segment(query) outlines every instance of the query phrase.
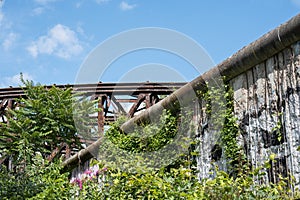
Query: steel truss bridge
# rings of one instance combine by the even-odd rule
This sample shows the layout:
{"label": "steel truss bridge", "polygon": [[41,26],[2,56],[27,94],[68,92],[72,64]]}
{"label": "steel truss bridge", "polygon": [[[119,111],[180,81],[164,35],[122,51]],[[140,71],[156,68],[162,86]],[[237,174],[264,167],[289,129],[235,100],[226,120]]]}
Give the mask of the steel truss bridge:
{"label": "steel truss bridge", "polygon": [[[116,120],[121,115],[127,115],[128,117],[132,117],[137,113],[148,108],[184,85],[184,82],[164,82],[156,83],[152,82],[130,83],[104,83],[101,82],[93,84],[57,85],[54,86],[62,89],[71,87],[74,93],[81,93],[93,100],[98,100],[98,107],[100,111],[95,115],[93,117],[98,126],[99,131],[104,131],[104,126]],[[21,97],[26,98],[24,91],[22,87],[10,87],[8,88],[0,88],[0,122],[6,122],[5,116],[8,109],[14,109],[18,107],[16,99]],[[51,88],[53,85],[49,85],[45,88]]]}

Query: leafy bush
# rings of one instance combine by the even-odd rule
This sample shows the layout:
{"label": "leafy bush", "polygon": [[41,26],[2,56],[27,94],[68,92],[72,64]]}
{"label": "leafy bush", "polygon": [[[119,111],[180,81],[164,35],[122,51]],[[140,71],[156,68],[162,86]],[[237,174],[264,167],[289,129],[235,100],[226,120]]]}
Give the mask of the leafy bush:
{"label": "leafy bush", "polygon": [[131,134],[125,134],[120,131],[120,125],[128,119],[125,118],[121,118],[115,123],[111,125],[109,130],[106,133],[106,137],[116,146],[127,151],[134,152],[152,152],[160,149],[173,139],[177,133],[178,129],[177,120],[178,122],[178,116],[174,116],[169,112],[166,111],[161,114],[160,121],[159,125],[147,124],[149,125],[144,125],[136,129]]}
{"label": "leafy bush", "polygon": [[145,173],[128,173],[115,168],[105,168],[106,171],[98,174],[98,179],[84,179],[81,188],[77,185],[76,187],[78,191],[76,198],[83,199],[92,199],[96,197],[99,199],[292,199],[300,196],[295,193],[294,198],[286,180],[288,179],[282,178],[280,182],[276,184],[258,184],[253,177],[259,176],[259,170],[257,170],[248,174],[238,174],[235,178],[223,171],[216,170],[216,175],[214,179],[206,179],[199,181],[196,175],[192,169],[186,168],[183,162],[179,168],[162,168],[158,171],[153,171]]}
{"label": "leafy bush", "polygon": [[8,175],[8,172],[2,169],[0,175],[0,187],[1,185],[0,195],[1,199],[292,199],[291,192],[288,188],[285,179],[276,184],[266,185],[257,184],[252,177],[255,174],[241,174],[235,178],[222,171],[217,171],[216,178],[199,181],[191,169],[185,168],[183,163],[179,168],[167,169],[163,168],[158,171],[154,171],[146,173],[130,173],[111,168],[103,167],[98,174],[92,178],[82,176],[82,187],[78,184],[70,182],[66,174],[60,174],[60,167],[59,163],[48,163],[40,157],[37,157],[32,165],[27,169],[27,173],[17,176]]}
{"label": "leafy bush", "polygon": [[[62,155],[62,149],[74,148],[81,149],[81,143],[78,130],[84,131],[89,129],[85,125],[84,117],[95,110],[93,106],[94,102],[86,101],[75,101],[80,97],[72,95],[72,88],[60,89],[54,86],[49,88],[39,85],[34,86],[32,82],[22,80],[25,85],[23,89],[26,97],[22,98],[16,100],[18,107],[13,110],[8,110],[6,114],[7,123],[0,123],[0,161],[2,162],[6,160],[13,163],[8,170],[4,165],[0,165],[0,199],[17,199],[28,198],[39,194],[39,197],[63,196],[66,191],[69,195],[69,185],[67,175],[61,175],[59,170],[60,168],[59,160]],[[84,107],[83,111],[76,113],[77,120],[81,120],[81,127],[75,127],[73,116],[73,112],[76,107]],[[48,164],[48,160],[54,162]],[[35,155],[39,155],[38,159]]]}
{"label": "leafy bush", "polygon": [[46,160],[42,158],[41,154],[37,154],[37,155],[33,157],[32,162],[22,171],[15,173],[8,171],[2,166],[0,170],[0,195],[1,199],[61,199],[66,199],[71,196],[71,188],[67,174],[61,174],[60,171],[61,166],[60,162],[54,162],[50,163]]}
{"label": "leafy bush", "polygon": [[[48,89],[43,86],[39,85],[34,86],[32,82],[22,80],[25,85],[23,89],[26,97],[17,99],[18,109],[10,110],[6,116],[8,123],[0,123],[0,155],[8,157],[10,156],[16,166],[19,163],[27,163],[31,162],[31,155],[33,155],[37,152],[39,152],[44,156],[49,156],[48,159],[52,160],[56,155],[59,159],[60,152],[64,147],[81,149],[81,144],[78,129],[74,124],[73,115],[74,108],[73,105],[82,106],[84,103],[86,108],[85,113],[77,113],[77,119],[85,119],[83,116],[95,111],[92,106],[93,102],[87,103],[84,101],[76,103],[76,96],[72,95],[72,88],[61,89],[54,86]],[[89,132],[87,128],[81,132]],[[86,124],[83,120],[80,124]]]}

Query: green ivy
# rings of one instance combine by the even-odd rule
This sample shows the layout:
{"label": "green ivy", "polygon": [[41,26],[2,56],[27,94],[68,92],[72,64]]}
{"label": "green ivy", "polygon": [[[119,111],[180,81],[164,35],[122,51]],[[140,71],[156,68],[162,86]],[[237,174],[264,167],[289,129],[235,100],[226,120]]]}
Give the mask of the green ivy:
{"label": "green ivy", "polygon": [[[218,146],[220,146],[225,157],[227,163],[227,167],[230,174],[235,175],[238,173],[243,173],[244,168],[247,168],[247,161],[242,148],[238,144],[237,139],[241,132],[240,128],[237,122],[237,119],[234,115],[234,107],[233,90],[228,84],[224,84],[224,88],[215,87],[211,86],[205,90],[198,92],[199,98],[203,99],[205,103],[205,110],[209,123],[216,128],[219,133],[219,139],[217,140]],[[214,111],[212,114],[212,110]]]}
{"label": "green ivy", "polygon": [[155,151],[163,147],[174,138],[177,133],[177,122],[179,117],[171,114],[170,112],[165,111],[160,118],[160,122],[159,125],[154,125],[150,124],[146,125],[143,125],[129,134],[124,134],[120,129],[120,125],[128,119],[126,118],[122,118],[117,122],[111,125],[109,130],[105,133],[107,138],[116,146],[127,151],[136,152],[150,152]]}
{"label": "green ivy", "polygon": [[234,115],[234,105],[233,92],[232,88],[227,85],[226,84],[225,90],[226,88],[225,96],[226,104],[226,108],[224,118],[224,123],[222,127],[221,134],[221,142],[223,149],[224,147],[224,152],[229,165],[229,169],[232,173],[236,174],[237,173],[244,173],[244,169],[248,166],[246,165],[247,161],[246,156],[243,151],[241,147],[237,144],[237,139],[241,132],[240,128],[237,122],[237,118]]}

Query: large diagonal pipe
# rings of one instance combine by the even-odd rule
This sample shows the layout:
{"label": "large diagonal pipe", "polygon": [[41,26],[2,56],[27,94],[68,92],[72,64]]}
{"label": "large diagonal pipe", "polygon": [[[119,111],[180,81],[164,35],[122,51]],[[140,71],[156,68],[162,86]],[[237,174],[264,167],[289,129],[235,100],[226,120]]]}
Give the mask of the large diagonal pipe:
{"label": "large diagonal pipe", "polygon": [[[188,83],[158,103],[154,105],[140,114],[132,118],[123,124],[120,128],[120,130],[126,132],[130,131],[135,124],[149,120],[149,117],[154,115],[158,112],[160,112],[162,107],[170,110],[177,108],[172,105],[178,103],[178,97],[185,97],[190,94],[192,88],[195,91],[201,90],[206,86],[205,82],[217,79],[221,76],[225,76],[229,80],[244,72],[274,55],[287,47],[300,40],[300,13],[291,19],[247,46],[243,48],[233,55],[207,72]],[[94,143],[70,158],[63,163],[63,171],[69,170],[77,166],[79,162],[85,162],[94,156],[90,152],[97,152],[97,149],[101,143],[101,138]]]}

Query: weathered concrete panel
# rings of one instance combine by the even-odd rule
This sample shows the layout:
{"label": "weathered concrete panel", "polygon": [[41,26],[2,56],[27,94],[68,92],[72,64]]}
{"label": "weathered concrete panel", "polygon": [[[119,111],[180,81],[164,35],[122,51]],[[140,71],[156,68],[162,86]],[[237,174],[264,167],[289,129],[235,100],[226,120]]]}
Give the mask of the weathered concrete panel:
{"label": "weathered concrete panel", "polygon": [[[296,187],[300,187],[300,152],[296,150],[300,145],[300,41],[296,43],[278,53],[243,73],[231,79],[230,84],[234,91],[234,114],[237,118],[241,129],[242,134],[238,137],[239,144],[243,147],[249,161],[253,167],[259,167],[269,160],[270,155],[275,154],[275,161],[271,162],[271,169],[265,169],[266,175],[258,180],[260,183],[279,182],[279,174],[285,177],[292,175],[296,178]],[[208,177],[209,168],[215,164],[226,170],[224,163],[224,156],[221,158],[222,162],[213,160],[209,153],[216,139],[216,131],[212,134],[209,123],[207,129],[203,131],[201,137],[201,152],[198,160],[199,178]],[[198,118],[203,120],[202,115]]]}

